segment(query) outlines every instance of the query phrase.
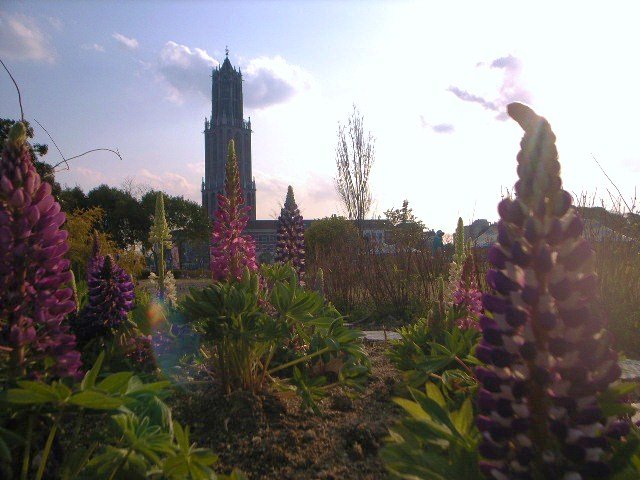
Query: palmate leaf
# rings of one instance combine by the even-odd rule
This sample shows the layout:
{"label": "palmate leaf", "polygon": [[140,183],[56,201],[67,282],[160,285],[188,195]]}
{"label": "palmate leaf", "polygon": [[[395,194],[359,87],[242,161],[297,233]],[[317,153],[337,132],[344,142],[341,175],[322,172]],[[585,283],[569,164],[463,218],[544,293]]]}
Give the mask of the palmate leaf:
{"label": "palmate leaf", "polygon": [[82,407],[97,410],[113,410],[123,405],[124,403],[123,399],[112,397],[97,391],[82,391],[70,397],[69,403]]}
{"label": "palmate leaf", "polygon": [[133,372],[119,372],[110,375],[104,379],[96,385],[96,389],[112,394],[124,394],[126,391],[130,380],[133,376]]}
{"label": "palmate leaf", "polygon": [[80,388],[83,391],[88,389],[94,387],[105,356],[105,352],[103,350],[99,355],[91,369],[86,373],[81,383]]}
{"label": "palmate leaf", "polygon": [[474,480],[481,477],[478,467],[477,440],[478,436],[473,423],[473,412],[471,398],[467,398],[460,409],[456,411],[449,411],[444,397],[435,384],[426,384],[426,394],[414,389],[409,389],[414,401],[406,399],[394,399],[410,416],[397,423],[391,430],[390,443],[379,453],[387,468],[398,477],[408,479],[449,479]]}
{"label": "palmate leaf", "polygon": [[218,456],[214,454],[209,449],[201,448],[197,448],[195,444],[190,443],[188,426],[184,430],[177,422],[173,422],[173,429],[178,448],[178,450],[175,455],[169,457],[164,461],[162,469],[164,474],[170,478],[175,479],[182,479],[189,478],[193,480],[206,480],[211,478],[215,478],[215,473],[210,467],[218,462]]}

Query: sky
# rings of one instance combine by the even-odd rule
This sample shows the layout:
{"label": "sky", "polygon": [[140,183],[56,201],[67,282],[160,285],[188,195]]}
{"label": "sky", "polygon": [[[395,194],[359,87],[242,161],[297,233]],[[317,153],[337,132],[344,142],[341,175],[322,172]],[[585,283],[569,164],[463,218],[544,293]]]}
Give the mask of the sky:
{"label": "sky", "polygon": [[[459,215],[467,223],[480,218],[497,220],[496,203],[516,182],[516,157],[522,133],[517,124],[505,117],[507,103],[523,101],[548,119],[557,136],[564,187],[578,197],[586,194],[595,202],[617,192],[597,165],[595,157],[628,201],[634,197],[640,176],[640,142],[638,113],[640,104],[640,32],[636,24],[640,8],[632,2],[414,2],[316,1],[200,2],[196,1],[78,2],[8,2],[0,3],[0,57],[13,73],[22,93],[25,118],[34,124],[37,141],[51,145],[46,159],[53,164],[61,159],[45,132],[33,120],[43,124],[66,158],[94,148],[118,149],[123,160],[105,151],[72,160],[70,170],[57,172],[58,182],[88,190],[100,184],[120,186],[127,182],[200,201],[200,184],[204,171],[204,119],[211,114],[210,69],[223,60],[226,45],[233,65],[242,69],[244,81],[244,115],[252,120],[253,173],[257,187],[257,218],[275,218],[285,198],[287,185],[292,185],[304,218],[316,218],[341,212],[334,184],[337,131],[356,105],[375,140],[375,161],[370,178],[374,204],[370,216],[377,217],[408,200],[416,215],[430,228],[453,232]],[[0,76],[0,117],[20,118],[17,95],[8,75]]]}

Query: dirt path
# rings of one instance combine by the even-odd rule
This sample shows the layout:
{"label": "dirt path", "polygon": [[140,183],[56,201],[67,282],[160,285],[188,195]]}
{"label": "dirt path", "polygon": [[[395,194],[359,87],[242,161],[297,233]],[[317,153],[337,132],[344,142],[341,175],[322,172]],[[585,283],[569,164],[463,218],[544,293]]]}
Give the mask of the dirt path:
{"label": "dirt path", "polygon": [[221,469],[227,472],[234,466],[240,468],[252,479],[383,479],[387,474],[377,455],[390,426],[398,418],[399,410],[391,401],[399,374],[384,355],[385,343],[367,343],[367,350],[372,360],[372,374],[365,392],[352,400],[338,389],[321,402],[322,418],[300,411],[300,401],[296,398],[271,395],[260,398],[243,394],[236,394],[225,398],[211,388],[198,390],[176,398],[174,409],[176,417],[194,428],[194,437],[201,445],[211,447],[221,458]]}

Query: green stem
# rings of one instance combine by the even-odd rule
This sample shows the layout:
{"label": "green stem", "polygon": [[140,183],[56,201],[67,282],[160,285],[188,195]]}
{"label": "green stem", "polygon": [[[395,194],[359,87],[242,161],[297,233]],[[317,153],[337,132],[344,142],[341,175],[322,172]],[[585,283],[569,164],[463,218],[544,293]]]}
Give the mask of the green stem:
{"label": "green stem", "polygon": [[59,416],[55,421],[50,431],[46,441],[42,456],[36,475],[35,480],[41,480],[44,473],[45,468],[51,449],[54,438],[56,434],[59,423]]}
{"label": "green stem", "polygon": [[291,361],[268,371],[269,374],[272,374],[278,371],[285,369],[323,354],[332,350],[332,347],[326,347],[322,349],[315,352]]}
{"label": "green stem", "polygon": [[21,480],[26,480],[27,478],[30,461],[30,454],[32,437],[34,420],[33,414],[28,417],[27,428],[27,434],[26,439],[23,456],[23,460],[21,474]]}
{"label": "green stem", "polygon": [[265,380],[269,365],[275,352],[275,344],[270,347],[269,353],[263,367],[263,369],[260,382],[260,386],[264,385],[264,380]]}

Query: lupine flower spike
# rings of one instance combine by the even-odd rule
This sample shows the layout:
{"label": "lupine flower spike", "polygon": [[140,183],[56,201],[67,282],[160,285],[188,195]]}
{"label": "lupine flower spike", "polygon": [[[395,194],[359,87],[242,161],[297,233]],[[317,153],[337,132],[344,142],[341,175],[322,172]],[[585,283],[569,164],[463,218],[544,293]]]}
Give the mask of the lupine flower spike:
{"label": "lupine flower spike", "polygon": [[291,262],[293,266],[300,275],[304,274],[305,262],[305,251],[303,218],[295,201],[293,189],[289,185],[286,197],[285,203],[277,222],[277,237],[275,258],[276,262],[284,263]]}
{"label": "lupine flower spike", "polygon": [[453,306],[457,303],[454,297],[455,292],[458,291],[462,275],[463,266],[467,257],[467,253],[465,245],[464,226],[463,219],[459,217],[454,237],[454,252],[453,259],[449,268],[449,274],[447,288],[445,295],[448,306]]}
{"label": "lupine flower spike", "polygon": [[[0,366],[8,366],[8,376],[15,379],[27,375],[40,377],[48,375],[59,376],[79,376],[81,363],[75,336],[69,333],[64,316],[74,311],[76,305],[72,288],[67,287],[71,280],[70,261],[63,258],[68,250],[67,232],[59,228],[65,221],[65,215],[51,193],[51,185],[41,179],[32,163],[24,124],[18,122],[12,128],[5,144],[0,162],[0,348]],[[8,354],[8,364],[1,359],[4,354]]]}
{"label": "lupine flower spike", "polygon": [[94,235],[94,253],[89,262],[87,275],[89,294],[88,304],[80,313],[75,329],[81,340],[86,341],[96,337],[103,337],[111,334],[127,321],[127,315],[134,307],[134,286],[130,275],[117,265],[110,255],[104,256],[100,255],[100,249],[97,235]]}
{"label": "lupine flower spike", "polygon": [[167,292],[167,288],[165,274],[165,267],[164,252],[166,248],[172,248],[170,231],[166,220],[163,196],[162,192],[157,192],[155,210],[154,220],[150,231],[149,240],[152,244],[157,260],[157,295],[160,300],[164,300]]}
{"label": "lupine flower spike", "polygon": [[247,224],[250,207],[243,206],[244,202],[240,182],[237,159],[235,152],[234,141],[230,139],[226,166],[225,195],[218,195],[218,208],[213,227],[211,250],[211,268],[214,281],[221,281],[233,279],[241,280],[245,267],[252,271],[257,271],[255,256],[255,242],[251,236],[242,234]]}
{"label": "lupine flower spike", "polygon": [[479,290],[474,275],[474,260],[473,255],[468,255],[463,264],[459,282],[457,288],[452,294],[453,300],[453,306],[462,314],[456,321],[457,326],[462,329],[479,329],[479,317],[482,312],[482,294]]}
{"label": "lupine flower spike", "polygon": [[555,137],[547,121],[522,104],[515,103],[508,105],[508,113],[525,131],[517,161],[516,199],[504,199],[499,205],[498,243],[489,250],[489,260],[495,268],[487,273],[487,282],[497,293],[482,296],[486,315],[481,318],[483,338],[475,353],[487,366],[476,371],[482,387],[478,394],[479,417],[476,422],[483,436],[480,446],[481,468],[486,477],[496,479],[555,479],[574,480],[606,477],[608,472],[608,436],[625,434],[624,424],[614,417],[605,417],[596,400],[596,396],[619,377],[620,370],[602,319],[589,305],[596,292],[597,285],[591,248],[581,235],[583,224],[572,204],[571,195],[562,189]]}

